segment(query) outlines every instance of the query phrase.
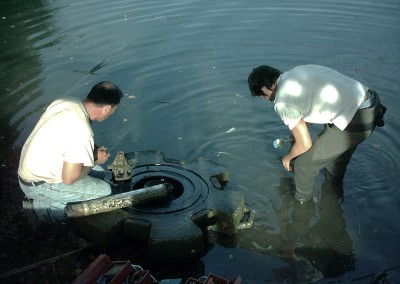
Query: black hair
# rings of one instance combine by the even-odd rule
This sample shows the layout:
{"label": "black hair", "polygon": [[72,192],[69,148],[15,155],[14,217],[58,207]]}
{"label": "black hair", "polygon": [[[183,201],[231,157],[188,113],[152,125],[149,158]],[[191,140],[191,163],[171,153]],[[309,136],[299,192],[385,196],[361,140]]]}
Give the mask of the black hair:
{"label": "black hair", "polygon": [[261,89],[265,85],[268,89],[272,90],[273,85],[281,74],[282,72],[275,68],[266,65],[262,65],[257,67],[253,69],[248,78],[248,83],[250,91],[252,96],[259,96],[264,95],[264,94]]}
{"label": "black hair", "polygon": [[93,86],[91,90],[87,96],[86,101],[92,102],[94,104],[99,107],[107,105],[111,105],[112,107],[116,105],[119,105],[121,99],[123,95],[122,91],[117,86],[110,82],[106,81],[102,81]]}

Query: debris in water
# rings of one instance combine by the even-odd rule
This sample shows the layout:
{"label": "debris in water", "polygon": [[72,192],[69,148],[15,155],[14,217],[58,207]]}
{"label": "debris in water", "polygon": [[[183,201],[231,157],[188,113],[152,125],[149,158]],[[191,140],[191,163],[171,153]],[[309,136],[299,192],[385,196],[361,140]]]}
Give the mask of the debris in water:
{"label": "debris in water", "polygon": [[226,131],[226,133],[230,133],[236,130],[235,127],[234,127],[230,128],[230,129]]}

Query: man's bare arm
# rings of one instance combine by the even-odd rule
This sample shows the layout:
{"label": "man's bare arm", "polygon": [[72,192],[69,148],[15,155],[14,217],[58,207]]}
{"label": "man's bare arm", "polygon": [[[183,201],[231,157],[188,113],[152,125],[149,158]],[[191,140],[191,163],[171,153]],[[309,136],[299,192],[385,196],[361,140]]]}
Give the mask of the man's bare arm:
{"label": "man's bare arm", "polygon": [[73,163],[65,162],[65,160],[63,164],[62,177],[63,183],[68,185],[72,184],[87,175],[90,171],[92,167],[83,166],[83,164],[81,163]]}
{"label": "man's bare arm", "polygon": [[283,157],[282,162],[282,163],[286,170],[291,171],[290,162],[293,159],[307,151],[312,145],[312,142],[311,137],[306,123],[302,118],[297,125],[291,130],[294,140],[294,142],[289,153],[285,156]]}

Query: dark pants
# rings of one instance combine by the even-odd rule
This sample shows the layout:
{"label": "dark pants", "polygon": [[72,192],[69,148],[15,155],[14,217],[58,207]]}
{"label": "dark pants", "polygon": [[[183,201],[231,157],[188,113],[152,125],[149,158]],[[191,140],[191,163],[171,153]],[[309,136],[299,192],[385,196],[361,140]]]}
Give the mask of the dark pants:
{"label": "dark pants", "polygon": [[332,124],[325,125],[324,131],[319,134],[310,149],[303,154],[297,157],[294,164],[294,176],[296,187],[295,198],[302,202],[310,200],[313,196],[317,177],[321,169],[325,168],[327,179],[338,182],[342,182],[348,164],[358,144],[359,144],[369,137],[373,131],[375,126],[375,120],[377,116],[381,111],[381,106],[378,94],[374,93],[376,99],[374,105],[368,108],[358,110],[349,124],[346,129],[342,131]]}

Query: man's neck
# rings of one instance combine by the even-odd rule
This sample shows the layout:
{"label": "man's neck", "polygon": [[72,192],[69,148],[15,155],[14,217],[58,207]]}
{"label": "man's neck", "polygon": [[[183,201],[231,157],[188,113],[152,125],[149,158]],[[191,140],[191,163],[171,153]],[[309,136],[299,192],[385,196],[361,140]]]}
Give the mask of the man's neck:
{"label": "man's neck", "polygon": [[93,104],[85,100],[83,101],[83,105],[86,111],[88,118],[91,124],[95,119],[94,114],[94,108]]}

